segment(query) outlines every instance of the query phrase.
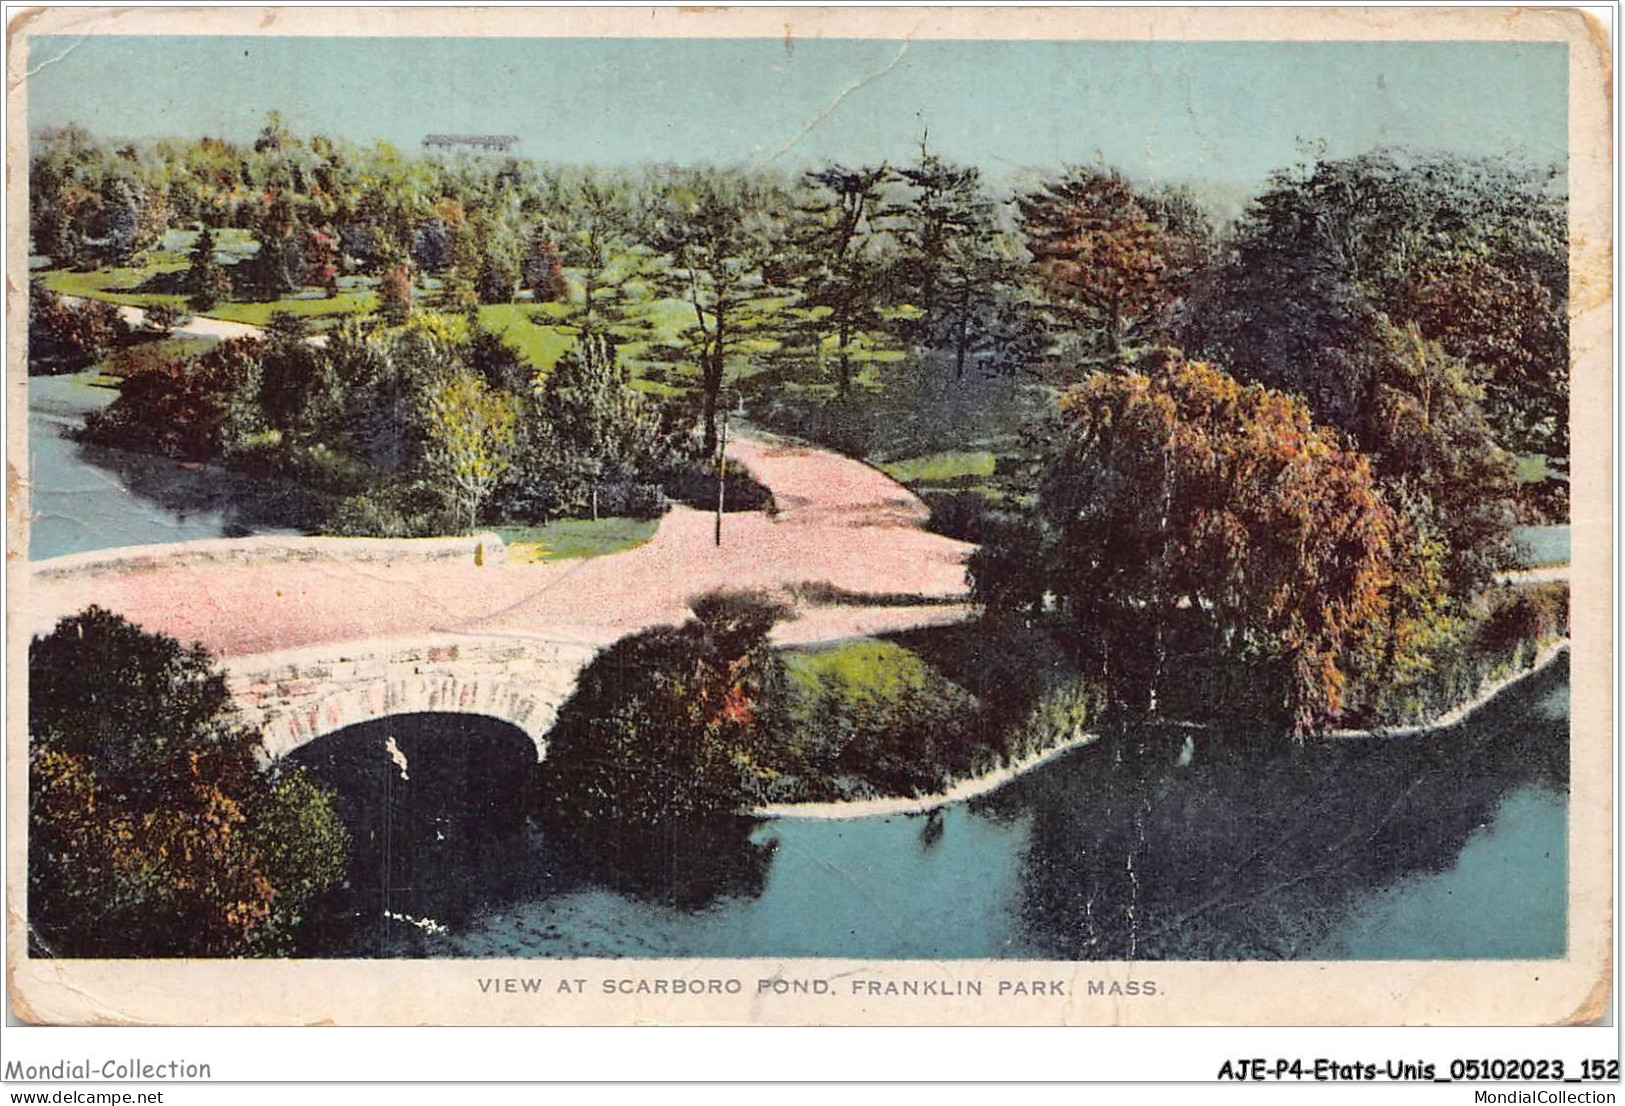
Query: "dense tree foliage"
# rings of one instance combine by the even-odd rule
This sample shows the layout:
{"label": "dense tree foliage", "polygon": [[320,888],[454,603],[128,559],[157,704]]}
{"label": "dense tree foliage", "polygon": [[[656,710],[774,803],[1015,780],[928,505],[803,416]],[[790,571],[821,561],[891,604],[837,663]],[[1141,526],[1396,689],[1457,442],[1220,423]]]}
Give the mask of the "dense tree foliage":
{"label": "dense tree foliage", "polygon": [[847,396],[851,390],[853,344],[859,335],[882,327],[888,262],[875,227],[882,185],[888,173],[884,166],[851,168],[835,164],[807,174],[804,179],[807,195],[799,209],[790,237],[799,305],[809,313],[808,328],[821,360],[825,335],[833,336],[840,395]]}
{"label": "dense tree foliage", "polygon": [[749,593],[712,593],[693,601],[693,618],[679,627],[659,627],[626,637],[605,649],[586,667],[549,733],[544,775],[549,816],[594,831],[666,829],[739,810],[756,795],[759,756],[772,737],[775,720],[765,707],[781,695],[782,663],[767,641],[768,631],[786,612],[776,603]]}
{"label": "dense tree foliage", "polygon": [[866,792],[883,795],[927,794],[942,790],[952,778],[974,774],[978,753],[986,753],[977,739],[994,727],[982,727],[976,699],[913,653],[889,642],[867,641],[822,653],[802,654],[790,667],[786,752],[773,755],[772,763],[795,774],[803,792],[822,798],[848,798]]}
{"label": "dense tree foliage", "polygon": [[1139,191],[1115,171],[1076,168],[1019,200],[1026,241],[1062,330],[1083,339],[1082,352],[1087,361],[1113,366],[1122,364],[1136,352],[1170,336],[1174,313],[1209,260],[1213,232],[1204,215],[1185,193]]}
{"label": "dense tree foliage", "polygon": [[980,184],[980,172],[976,167],[954,164],[932,151],[922,138],[919,161],[896,172],[905,193],[893,202],[901,254],[902,299],[918,309],[920,324],[916,332],[924,336],[940,329],[943,287],[957,260],[971,251],[964,248],[965,240],[974,241],[986,232],[989,204]]}
{"label": "dense tree foliage", "polygon": [[517,404],[512,396],[491,390],[478,376],[460,374],[436,385],[427,398],[427,446],[424,457],[432,478],[448,490],[457,518],[466,521],[464,528],[469,532],[478,524],[480,508],[493,493],[511,465],[516,436]]}
{"label": "dense tree foliage", "polygon": [[329,797],[298,772],[260,766],[257,735],[236,721],[223,675],[212,669],[206,652],[145,631],[94,606],[59,623],[51,634],[33,641],[29,651],[29,923],[34,947],[55,956],[206,956],[284,953],[307,902],[343,875],[347,845]]}
{"label": "dense tree foliage", "polygon": [[1023,291],[1018,239],[1005,225],[1000,205],[985,187],[979,170],[946,161],[923,144],[918,162],[896,171],[901,191],[891,203],[894,231],[900,243],[899,271],[901,300],[919,311],[912,324],[901,327],[922,348],[951,355],[955,382],[963,382],[973,362],[986,374],[1009,376],[1032,370],[1042,351],[1037,317]]}
{"label": "dense tree foliage", "polygon": [[1373,393],[1373,360],[1362,353],[1387,319],[1396,326],[1415,324],[1424,336],[1470,366],[1489,400],[1486,414],[1502,445],[1517,452],[1546,454],[1560,474],[1567,459],[1567,202],[1555,173],[1506,161],[1375,152],[1278,173],[1247,213],[1235,235],[1232,258],[1221,273],[1211,301],[1191,323],[1189,340],[1242,375],[1307,396],[1318,420],[1352,430],[1365,418]]}
{"label": "dense tree foliage", "polygon": [[605,335],[588,332],[561,358],[526,407],[526,462],[520,492],[532,500],[532,509],[544,516],[586,509],[593,519],[599,516],[604,487],[639,488],[643,509],[627,511],[629,495],[622,494],[621,511],[642,516],[660,513],[665,500],[655,483],[667,458],[656,409],[629,385],[627,370],[618,361],[614,346]]}
{"label": "dense tree foliage", "polygon": [[581,298],[570,302],[569,319],[583,330],[614,330],[623,334],[630,322],[631,290],[646,274],[650,260],[647,247],[639,240],[636,208],[640,201],[638,189],[632,181],[610,179],[590,170],[568,185],[558,182],[563,262],[576,270],[581,288]]}
{"label": "dense tree foliage", "polygon": [[562,253],[550,230],[544,225],[535,232],[522,272],[523,282],[532,291],[533,302],[551,302],[567,300],[570,290],[564,271]]}
{"label": "dense tree foliage", "polygon": [[1340,715],[1350,674],[1367,668],[1380,647],[1378,630],[1389,624],[1397,559],[1413,536],[1383,499],[1366,460],[1313,424],[1302,401],[1255,386],[1242,386],[1214,366],[1163,352],[1141,373],[1097,373],[1060,397],[1060,439],[1044,475],[1032,523],[1011,541],[985,549],[972,564],[977,593],[992,605],[1039,608],[1054,601],[1118,699],[1156,713],[1173,654],[1238,659],[1248,670],[1244,687],[1250,702],[1304,732]]}
{"label": "dense tree foliage", "polygon": [[1483,388],[1470,367],[1422,336],[1415,324],[1402,329],[1382,321],[1361,353],[1362,370],[1370,381],[1370,398],[1354,431],[1354,440],[1371,458],[1379,478],[1395,499],[1413,502],[1445,545],[1445,570],[1452,591],[1463,598],[1487,585],[1496,573],[1516,565],[1512,540],[1515,489],[1512,458],[1498,444],[1482,408]]}
{"label": "dense tree foliage", "polygon": [[34,374],[77,372],[101,360],[128,336],[129,328],[114,305],[99,301],[71,302],[45,289],[35,286],[30,288],[28,329],[29,373]]}
{"label": "dense tree foliage", "polygon": [[663,186],[646,228],[647,244],[668,260],[656,279],[664,293],[687,304],[693,320],[684,330],[686,343],[699,369],[705,451],[716,450],[718,405],[731,366],[739,361],[744,351],[769,328],[774,312],[761,302],[774,291],[770,278],[785,200],[773,184],[706,171],[678,173]]}

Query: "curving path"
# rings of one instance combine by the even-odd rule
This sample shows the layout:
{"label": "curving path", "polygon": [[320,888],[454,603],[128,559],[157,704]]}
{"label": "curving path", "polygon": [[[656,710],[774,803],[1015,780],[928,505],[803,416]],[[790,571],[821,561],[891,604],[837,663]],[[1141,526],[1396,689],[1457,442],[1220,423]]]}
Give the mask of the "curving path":
{"label": "curving path", "polygon": [[[185,323],[172,327],[170,333],[175,336],[216,338],[222,341],[237,338],[258,338],[263,336],[264,328],[250,324],[217,318],[201,314],[191,314]],[[146,310],[140,307],[126,304],[117,304],[119,315],[132,329],[140,329],[146,325]],[[61,299],[69,303],[86,303],[86,297],[63,295]],[[315,335],[308,340],[319,345],[325,341],[325,336]]]}
{"label": "curving path", "polygon": [[680,507],[670,511],[649,543],[621,553],[578,561],[514,566],[493,549],[478,566],[472,557],[347,555],[342,541],[330,541],[298,558],[224,555],[236,543],[214,542],[204,556],[190,542],[105,556],[92,571],[61,572],[48,560],[37,563],[18,614],[34,633],[47,631],[58,618],[95,602],[153,630],[200,642],[219,658],[264,654],[337,642],[467,634],[504,634],[597,644],[655,624],[682,621],[689,598],[715,588],[763,588],[793,601],[799,617],[780,626],[777,638],[787,643],[819,641],[958,620],[969,614],[963,562],[972,546],[924,531],[927,509],[912,493],[872,468],[823,449],[743,437],[728,452],[776,494],[778,514],[752,512],[725,516],[723,547],[713,545],[714,515]]}

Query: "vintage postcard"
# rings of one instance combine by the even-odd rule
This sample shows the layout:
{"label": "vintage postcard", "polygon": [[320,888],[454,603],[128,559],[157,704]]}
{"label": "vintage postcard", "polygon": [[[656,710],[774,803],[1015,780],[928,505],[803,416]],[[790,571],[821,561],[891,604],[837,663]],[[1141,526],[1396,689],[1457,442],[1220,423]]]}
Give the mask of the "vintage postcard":
{"label": "vintage postcard", "polygon": [[1554,1024],[1602,1017],[1612,979],[1610,58],[1605,35],[1577,11],[1516,9],[44,9],[14,18],[8,48],[8,964],[17,1018],[67,1024]]}

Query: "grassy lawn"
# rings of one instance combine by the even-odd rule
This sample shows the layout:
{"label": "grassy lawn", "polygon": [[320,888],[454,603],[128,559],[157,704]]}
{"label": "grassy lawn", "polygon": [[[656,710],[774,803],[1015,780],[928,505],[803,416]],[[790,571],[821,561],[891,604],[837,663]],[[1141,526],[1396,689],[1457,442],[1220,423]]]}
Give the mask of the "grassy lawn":
{"label": "grassy lawn", "polygon": [[539,325],[531,320],[531,315],[555,316],[562,313],[562,305],[552,304],[511,303],[482,305],[479,310],[482,325],[501,336],[520,351],[525,360],[539,369],[549,370],[575,341],[575,329],[566,325]]}
{"label": "grassy lawn", "polygon": [[1538,483],[1545,480],[1548,474],[1548,469],[1546,456],[1537,454],[1518,456],[1515,463],[1514,479],[1519,483]]}
{"label": "grassy lawn", "polygon": [[[183,258],[180,262],[164,262],[137,267],[107,268],[88,271],[52,270],[37,274],[45,287],[60,294],[142,307],[166,304],[188,312],[185,295],[136,291],[154,276],[184,270],[186,266]],[[378,298],[373,291],[353,286],[330,299],[319,289],[310,288],[280,300],[261,302],[222,302],[208,312],[194,314],[263,327],[279,311],[305,316],[314,320],[328,321],[337,316],[368,313],[375,309]]]}
{"label": "grassy lawn", "polygon": [[[140,307],[164,304],[188,311],[185,295],[151,290],[153,278],[185,271],[198,231],[172,229],[137,265],[80,272],[48,268],[33,273],[47,288],[62,294]],[[692,307],[685,300],[665,298],[636,301],[628,305],[637,333],[619,346],[636,389],[661,399],[691,393],[698,385],[698,373],[690,366],[646,358],[654,345],[677,345],[694,322]],[[331,299],[314,287],[271,302],[227,301],[200,315],[263,328],[278,311],[306,317],[318,332],[345,316],[370,314],[377,309],[375,280],[350,277],[340,279],[340,293]],[[577,332],[566,320],[571,304],[518,302],[480,306],[481,323],[517,348],[528,363],[546,372],[574,343]],[[860,333],[848,351],[857,385],[876,386],[903,353]],[[780,345],[774,337],[758,336],[743,342],[729,371],[734,385],[761,374]],[[216,258],[229,267],[251,256],[259,247],[250,233],[237,227],[216,231]],[[416,288],[418,310],[437,311],[440,281],[426,277]],[[822,391],[832,390],[837,357],[833,335],[823,340]],[[750,305],[751,314],[787,310],[787,300],[769,296]],[[446,315],[455,331],[463,326],[460,316]],[[928,476],[905,476],[903,480],[932,479]],[[641,285],[633,295],[649,290]]]}
{"label": "grassy lawn", "polygon": [[903,484],[940,486],[957,481],[990,477],[994,474],[996,457],[991,451],[949,451],[881,463],[877,467]]}
{"label": "grassy lawn", "polygon": [[829,689],[837,690],[844,701],[858,701],[890,698],[909,688],[924,688],[933,669],[913,651],[899,644],[874,638],[857,638],[834,645],[782,650],[789,680],[807,692]]}
{"label": "grassy lawn", "polygon": [[[47,269],[33,273],[49,289],[61,294],[143,307],[164,304],[185,308],[185,295],[136,291],[155,276],[182,271],[188,267],[188,254],[199,232],[187,230],[169,230],[163,237],[158,247],[141,256],[141,265],[100,268],[83,272],[65,269]],[[224,264],[233,264],[254,253],[258,247],[250,232],[240,228],[226,228],[216,232],[216,257]]]}
{"label": "grassy lawn", "polygon": [[373,291],[356,289],[342,292],[331,298],[320,292],[307,292],[277,300],[262,302],[223,302],[204,314],[210,317],[262,327],[268,324],[274,314],[284,312],[309,318],[315,321],[335,321],[338,316],[369,313],[376,308],[377,296]]}
{"label": "grassy lawn", "polygon": [[134,291],[155,275],[185,269],[182,263],[131,268],[105,268],[81,272],[69,270],[51,270],[37,274],[45,287],[59,294],[89,299],[98,299],[116,303],[143,307],[164,304],[184,309],[186,296],[180,295]]}
{"label": "grassy lawn", "polygon": [[[214,256],[224,264],[232,264],[254,254],[258,249],[258,243],[247,228],[218,228],[214,231],[215,243]],[[201,232],[187,229],[169,229],[162,238],[158,249],[148,254],[149,260],[155,262],[168,261],[184,265]]]}
{"label": "grassy lawn", "polygon": [[890,640],[863,637],[832,645],[781,649],[791,692],[791,713],[804,728],[816,728],[832,705],[846,715],[873,720],[900,717],[933,706],[950,705],[960,713],[969,713],[975,706],[974,697],[912,649]]}
{"label": "grassy lawn", "polygon": [[596,520],[584,519],[562,519],[540,526],[494,528],[507,547],[509,557],[514,563],[529,564],[605,555],[633,548],[651,540],[660,521],[610,517]]}

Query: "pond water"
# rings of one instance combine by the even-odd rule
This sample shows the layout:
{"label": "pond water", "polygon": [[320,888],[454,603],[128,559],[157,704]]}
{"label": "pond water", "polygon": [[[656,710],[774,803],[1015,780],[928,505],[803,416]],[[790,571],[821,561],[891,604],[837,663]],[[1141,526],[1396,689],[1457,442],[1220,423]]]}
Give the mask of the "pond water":
{"label": "pond water", "polygon": [[292,531],[263,523],[256,515],[265,498],[241,476],[202,466],[76,442],[69,435],[83,425],[85,415],[112,402],[117,393],[113,382],[96,372],[29,378],[28,448],[31,484],[29,558],[38,559],[109,548]]}
{"label": "pond water", "polygon": [[1117,736],[1056,760],[984,800],[928,817],[878,817],[835,822],[729,820],[656,839],[585,843],[554,835],[526,816],[533,773],[530,744],[518,730],[490,719],[453,715],[399,716],[331,734],[294,755],[337,788],[356,846],[349,887],[329,897],[305,928],[310,956],[749,957],[1181,959],[1562,957],[1566,948],[1568,681],[1562,658],[1459,726],[1431,737],[1262,748],[1232,736],[1194,735],[1186,764],[1185,730]]}
{"label": "pond water", "polygon": [[1522,547],[1520,551],[1524,563],[1532,567],[1568,563],[1571,555],[1571,531],[1568,524],[1518,527],[1513,535]]}

